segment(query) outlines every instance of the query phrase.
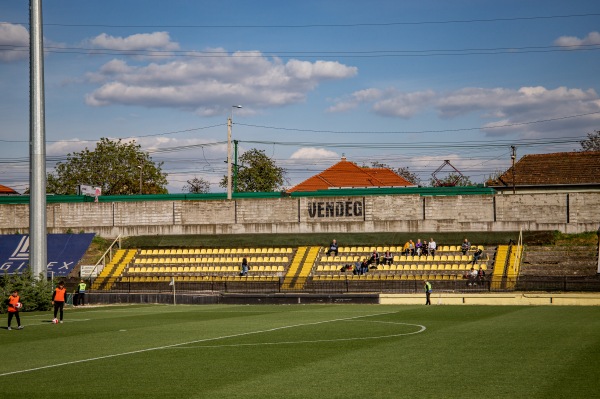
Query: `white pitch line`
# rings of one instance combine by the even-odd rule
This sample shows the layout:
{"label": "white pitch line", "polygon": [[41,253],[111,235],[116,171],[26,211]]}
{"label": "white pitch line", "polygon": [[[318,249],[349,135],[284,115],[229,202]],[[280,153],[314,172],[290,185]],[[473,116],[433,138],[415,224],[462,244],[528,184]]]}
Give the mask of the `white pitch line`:
{"label": "white pitch line", "polygon": [[31,372],[36,371],[70,365],[83,363],[112,358],[166,349],[203,342],[207,342],[230,338],[245,336],[281,330],[291,328],[321,324],[339,321],[344,321],[366,317],[371,317],[390,314],[398,312],[386,312],[384,313],[351,317],[308,323],[277,327],[269,329],[235,334],[225,336],[195,340],[187,342],[167,345],[114,354],[106,355],[97,357],[66,362],[43,366],[27,369],[8,372],[4,373],[0,373],[0,377]]}
{"label": "white pitch line", "polygon": [[[271,346],[275,345],[298,344],[324,343],[337,342],[357,341],[362,340],[370,340],[381,339],[412,335],[420,333],[426,330],[425,326],[417,324],[388,322],[378,322],[381,323],[414,326],[419,328],[419,330],[411,332],[386,335],[380,336],[358,337],[331,339],[310,340],[294,341],[269,342],[255,343],[250,343],[218,345],[201,345],[185,347],[178,347],[172,349],[182,349],[180,350],[203,348],[218,348],[233,347],[256,346]],[[363,322],[363,320],[341,320],[344,321],[356,321]],[[377,321],[364,321],[369,322],[377,323]]]}

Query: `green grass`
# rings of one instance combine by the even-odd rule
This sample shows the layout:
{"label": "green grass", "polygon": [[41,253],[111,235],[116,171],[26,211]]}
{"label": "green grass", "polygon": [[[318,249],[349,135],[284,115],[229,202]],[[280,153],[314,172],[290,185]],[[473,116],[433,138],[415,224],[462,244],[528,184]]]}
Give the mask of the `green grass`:
{"label": "green grass", "polygon": [[[48,313],[24,313],[21,318],[26,329],[19,331],[0,330],[0,392],[7,398],[50,398],[63,397],[102,398],[411,398],[577,398],[598,397],[597,378],[600,360],[600,307],[394,306],[358,305],[236,306],[178,306],[152,305],[68,309],[64,324],[52,325]],[[6,326],[6,314],[1,321]]]}

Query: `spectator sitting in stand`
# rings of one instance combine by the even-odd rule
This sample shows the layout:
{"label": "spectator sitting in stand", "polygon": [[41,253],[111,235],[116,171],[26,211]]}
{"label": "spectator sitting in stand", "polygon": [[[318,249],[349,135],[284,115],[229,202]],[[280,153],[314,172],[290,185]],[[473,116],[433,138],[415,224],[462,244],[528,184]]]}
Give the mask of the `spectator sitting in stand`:
{"label": "spectator sitting in stand", "polygon": [[369,260],[369,265],[374,265],[375,267],[376,268],[379,263],[380,257],[379,253],[375,250],[374,250]]}
{"label": "spectator sitting in stand", "polygon": [[389,250],[385,252],[383,256],[383,264],[392,265],[393,261],[393,256]]}
{"label": "spectator sitting in stand", "polygon": [[428,245],[428,251],[431,256],[435,256],[435,254],[437,247],[437,243],[433,240],[435,239],[431,238]]}
{"label": "spectator sitting in stand", "polygon": [[468,275],[469,282],[468,283],[469,286],[474,285],[476,285],[477,280],[478,276],[478,272],[472,267]]}
{"label": "spectator sitting in stand", "polygon": [[418,257],[419,256],[422,254],[423,248],[423,244],[421,241],[421,239],[417,239],[417,243],[415,245],[415,253]]}
{"label": "spectator sitting in stand", "polygon": [[468,251],[469,251],[471,247],[471,243],[469,242],[467,238],[465,238],[464,241],[461,246],[461,250],[463,255],[466,255]]}
{"label": "spectator sitting in stand", "polygon": [[477,278],[478,282],[483,283],[485,280],[485,273],[484,269],[480,267],[480,270],[479,268]]}
{"label": "spectator sitting in stand", "polygon": [[354,266],[353,273],[355,275],[361,275],[362,273],[362,264],[360,261],[356,261]]}
{"label": "spectator sitting in stand", "polygon": [[482,256],[483,254],[483,250],[480,248],[478,248],[473,255],[472,265],[475,265],[479,260]]}
{"label": "spectator sitting in stand", "polygon": [[429,254],[429,250],[428,243],[427,241],[423,241],[422,248],[422,254],[423,256],[427,256]]}
{"label": "spectator sitting in stand", "polygon": [[411,240],[409,240],[409,245],[410,255],[413,256],[415,255],[415,245],[413,241]]}
{"label": "spectator sitting in stand", "polygon": [[328,257],[333,251],[336,257],[338,254],[338,245],[336,239],[333,239],[331,245],[330,243],[329,249],[326,253]]}
{"label": "spectator sitting in stand", "polygon": [[403,251],[404,255],[408,256],[410,253],[410,240],[406,242],[403,247]]}
{"label": "spectator sitting in stand", "polygon": [[364,274],[368,272],[369,267],[369,263],[366,258],[365,258],[361,264],[361,273],[359,274]]}

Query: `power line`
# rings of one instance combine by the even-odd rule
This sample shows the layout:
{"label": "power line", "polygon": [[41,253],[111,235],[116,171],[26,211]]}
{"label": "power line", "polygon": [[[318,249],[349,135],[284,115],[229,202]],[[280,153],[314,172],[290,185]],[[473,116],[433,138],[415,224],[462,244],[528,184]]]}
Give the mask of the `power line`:
{"label": "power line", "polygon": [[291,128],[267,126],[246,124],[242,123],[235,123],[236,125],[250,127],[275,130],[290,131],[314,133],[347,134],[410,134],[433,133],[455,132],[479,130],[497,129],[509,127],[521,126],[555,121],[582,117],[585,116],[600,114],[600,110],[596,112],[593,112],[580,114],[547,119],[491,126],[484,126],[464,128],[452,129],[428,130],[412,131],[343,131],[323,130],[307,129]]}
{"label": "power line", "polygon": [[[142,49],[138,50],[131,50],[66,47],[44,47],[48,53],[63,54],[107,55],[157,57],[170,58],[174,57],[197,58],[263,58],[267,56],[274,57],[313,58],[386,58],[450,56],[494,55],[507,54],[525,54],[563,52],[600,51],[600,44],[582,44],[580,45],[508,47],[486,48],[407,50],[373,50],[351,51],[239,51],[234,55],[227,52],[219,51],[212,52],[208,51],[186,50],[179,51]],[[0,51],[12,51],[29,52],[28,46],[0,45]]]}
{"label": "power line", "polygon": [[[317,28],[343,28],[366,27],[385,27],[402,26],[425,25],[459,24],[482,23],[487,23],[521,21],[544,20],[574,18],[591,17],[600,16],[600,13],[585,13],[583,14],[575,14],[519,17],[493,18],[465,19],[447,20],[378,22],[345,23],[315,24],[261,25],[257,24],[251,25],[200,25],[196,24],[184,25],[137,25],[99,24],[77,24],[51,23],[45,22],[43,26],[70,27],[95,27],[118,28],[195,28],[210,29],[214,28],[223,29],[253,29],[257,28],[276,29],[294,29]],[[1,24],[16,24],[27,25],[29,22],[2,22]]]}

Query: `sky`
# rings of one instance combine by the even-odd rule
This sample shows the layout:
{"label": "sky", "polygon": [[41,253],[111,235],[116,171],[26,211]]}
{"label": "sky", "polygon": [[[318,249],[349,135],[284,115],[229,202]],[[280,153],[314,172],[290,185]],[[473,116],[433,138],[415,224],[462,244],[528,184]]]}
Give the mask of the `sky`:
{"label": "sky", "polygon": [[[48,173],[70,153],[93,148],[101,137],[137,142],[167,174],[169,193],[181,193],[187,180],[197,177],[211,182],[211,192],[224,192],[218,183],[227,172],[227,118],[233,117],[232,138],[238,141],[238,154],[256,147],[285,169],[288,189],[344,158],[363,167],[375,162],[415,172],[425,186],[445,160],[477,184],[511,166],[511,145],[516,147],[517,160],[527,154],[580,150],[579,142],[600,127],[600,3],[591,0],[497,1],[396,1],[322,0],[282,1],[105,0],[101,2],[66,0],[42,0],[43,13],[46,153]],[[29,5],[28,1],[0,1],[0,183],[22,192],[29,186]],[[446,165],[437,176],[441,178],[453,170]]]}

